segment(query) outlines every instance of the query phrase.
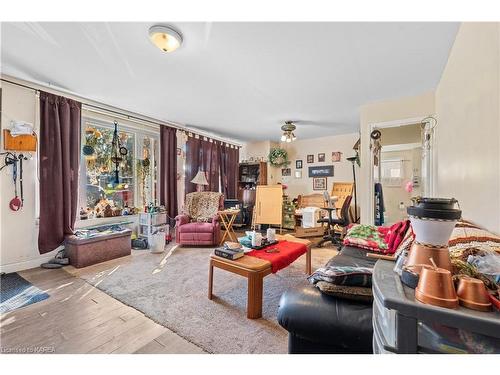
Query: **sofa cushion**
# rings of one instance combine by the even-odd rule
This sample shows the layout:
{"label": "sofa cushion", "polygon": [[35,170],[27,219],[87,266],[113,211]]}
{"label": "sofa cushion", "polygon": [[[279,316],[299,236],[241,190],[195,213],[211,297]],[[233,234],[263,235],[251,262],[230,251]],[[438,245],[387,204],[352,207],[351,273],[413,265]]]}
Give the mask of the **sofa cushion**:
{"label": "sofa cushion", "polygon": [[194,222],[192,223],[185,224],[179,227],[179,232],[182,233],[212,233],[213,231],[213,227],[214,227],[212,223],[211,223]]}

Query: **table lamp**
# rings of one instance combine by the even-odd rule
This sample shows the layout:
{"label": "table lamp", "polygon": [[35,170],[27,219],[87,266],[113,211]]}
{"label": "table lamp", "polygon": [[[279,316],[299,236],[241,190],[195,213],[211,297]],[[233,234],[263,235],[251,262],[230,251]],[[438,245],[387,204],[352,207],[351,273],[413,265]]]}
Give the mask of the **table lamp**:
{"label": "table lamp", "polygon": [[197,185],[197,191],[199,192],[203,191],[203,186],[209,185],[204,171],[200,170],[199,170],[195,176],[191,181],[191,183],[193,183]]}

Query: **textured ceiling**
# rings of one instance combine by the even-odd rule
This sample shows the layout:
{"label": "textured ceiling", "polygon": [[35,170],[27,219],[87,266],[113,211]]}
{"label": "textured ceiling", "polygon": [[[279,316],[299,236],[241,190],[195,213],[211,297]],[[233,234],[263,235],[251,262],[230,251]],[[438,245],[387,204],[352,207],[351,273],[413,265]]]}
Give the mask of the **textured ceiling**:
{"label": "textured ceiling", "polygon": [[284,120],[298,120],[297,137],[307,138],[353,132],[359,129],[359,106],[371,101],[420,94],[436,87],[446,62],[459,25],[454,23],[174,23],[175,27],[183,34],[184,42],[180,49],[170,54],[163,53],[152,45],[148,38],[149,23],[1,23],[1,67],[3,73],[29,80],[41,81],[73,92],[85,97],[163,120],[169,120],[207,131],[245,141],[270,139],[277,140],[281,134],[279,128]]}

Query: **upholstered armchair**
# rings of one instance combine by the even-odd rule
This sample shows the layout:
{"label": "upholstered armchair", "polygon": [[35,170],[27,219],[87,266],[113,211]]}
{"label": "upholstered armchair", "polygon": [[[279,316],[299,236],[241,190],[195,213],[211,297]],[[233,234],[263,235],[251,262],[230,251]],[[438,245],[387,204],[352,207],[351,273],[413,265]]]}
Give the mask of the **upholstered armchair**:
{"label": "upholstered armchair", "polygon": [[223,208],[224,200],[223,194],[214,192],[193,192],[186,195],[183,213],[176,217],[176,243],[183,245],[218,245],[221,237],[220,232],[220,224],[218,218],[217,212]]}

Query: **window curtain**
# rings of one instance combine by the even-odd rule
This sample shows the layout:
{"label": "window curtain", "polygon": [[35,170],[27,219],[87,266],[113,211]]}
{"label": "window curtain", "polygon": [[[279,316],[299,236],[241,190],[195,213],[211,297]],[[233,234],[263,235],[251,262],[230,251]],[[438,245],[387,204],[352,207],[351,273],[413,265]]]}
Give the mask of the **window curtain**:
{"label": "window curtain", "polygon": [[178,214],[177,200],[177,132],[175,128],[164,126],[160,126],[160,204],[165,206],[169,216],[173,218]]}
{"label": "window curtain", "polygon": [[221,160],[220,164],[221,168],[221,184],[223,193],[226,198],[231,199],[236,199],[237,197],[238,176],[239,162],[239,148],[233,146],[222,144],[220,147],[220,155]]}
{"label": "window curtain", "polygon": [[220,171],[221,157],[220,153],[221,143],[217,141],[205,140],[201,138],[189,137],[186,144],[186,155],[185,188],[185,194],[196,191],[196,185],[191,182],[191,181],[196,175],[199,169],[204,170],[209,185],[204,187],[204,191],[211,191],[216,192],[220,191]]}
{"label": "window curtain", "polygon": [[216,141],[209,141],[203,140],[201,144],[202,146],[203,168],[206,174],[207,180],[209,185],[205,187],[205,191],[219,192],[220,190],[220,142]]}
{"label": "window curtain", "polygon": [[64,241],[66,235],[73,234],[78,207],[78,177],[80,154],[81,103],[69,99],[44,92],[40,92],[40,184],[40,212],[38,246],[40,254],[48,253],[60,246]]}
{"label": "window curtain", "polygon": [[190,182],[196,175],[200,166],[201,159],[200,155],[201,145],[201,139],[193,137],[188,137],[186,144],[186,150],[185,173],[185,193],[196,192],[196,185]]}

